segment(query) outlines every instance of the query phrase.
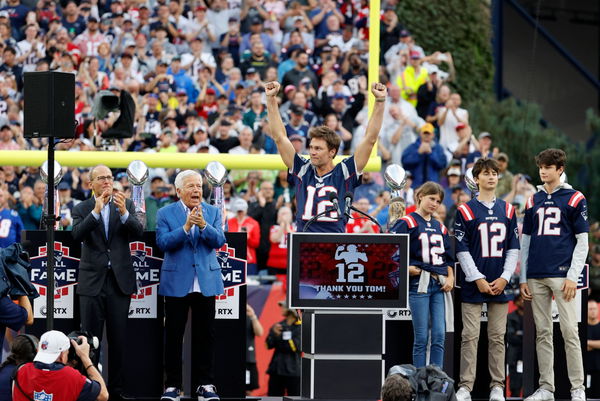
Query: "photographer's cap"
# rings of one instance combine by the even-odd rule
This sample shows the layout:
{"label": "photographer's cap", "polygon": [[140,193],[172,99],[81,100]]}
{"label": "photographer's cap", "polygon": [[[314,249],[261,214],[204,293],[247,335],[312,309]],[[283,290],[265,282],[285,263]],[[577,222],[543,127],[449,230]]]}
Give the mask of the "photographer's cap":
{"label": "photographer's cap", "polygon": [[49,364],[54,363],[62,352],[70,348],[70,340],[65,334],[59,331],[53,330],[45,333],[41,336],[37,353],[33,361]]}

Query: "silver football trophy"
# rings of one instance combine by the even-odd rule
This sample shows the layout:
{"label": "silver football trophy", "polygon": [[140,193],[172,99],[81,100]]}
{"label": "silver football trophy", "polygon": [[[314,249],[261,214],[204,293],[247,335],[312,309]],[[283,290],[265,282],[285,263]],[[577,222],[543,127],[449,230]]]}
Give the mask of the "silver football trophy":
{"label": "silver football trophy", "polygon": [[227,171],[223,164],[217,161],[208,162],[204,172],[207,180],[213,188],[214,203],[215,205],[221,213],[222,219],[222,226],[225,231],[227,221],[224,206],[224,197],[223,186],[227,178]]}
{"label": "silver football trophy", "polygon": [[405,193],[404,192],[405,184],[406,186],[407,176],[405,171],[399,164],[392,164],[387,166],[384,173],[384,178],[387,184],[391,190],[391,198],[400,197],[404,198]]}
{"label": "silver football trophy", "polygon": [[464,178],[467,187],[471,192],[472,197],[475,197],[479,191],[478,186],[474,179],[473,174],[472,168],[470,168],[466,170]]}
{"label": "silver football trophy", "polygon": [[144,183],[148,180],[149,172],[147,165],[143,161],[135,160],[130,163],[127,168],[127,176],[132,188],[132,200],[135,210],[135,216],[145,229],[146,226],[146,215],[145,200],[143,188]]}
{"label": "silver football trophy", "polygon": [[[48,188],[48,183],[49,179],[48,174],[48,161],[46,160],[42,165],[40,169],[40,177],[42,181],[46,184],[46,188],[44,198],[43,207],[43,211],[46,216],[49,214],[48,207],[48,196],[49,190],[54,190],[54,214],[60,214],[60,201],[57,188],[63,176],[62,167],[57,161],[54,161],[54,186],[52,189]],[[55,230],[60,230],[60,220],[57,220],[54,224]],[[43,218],[40,225],[45,226],[45,221]]]}

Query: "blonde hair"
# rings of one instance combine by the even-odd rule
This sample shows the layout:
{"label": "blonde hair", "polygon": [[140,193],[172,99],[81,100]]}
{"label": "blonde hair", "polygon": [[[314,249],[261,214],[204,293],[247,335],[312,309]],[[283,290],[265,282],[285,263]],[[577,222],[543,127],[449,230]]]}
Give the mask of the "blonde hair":
{"label": "blonde hair", "polygon": [[406,207],[405,200],[401,197],[396,197],[390,200],[388,216],[388,227],[391,227],[397,220],[405,215]]}

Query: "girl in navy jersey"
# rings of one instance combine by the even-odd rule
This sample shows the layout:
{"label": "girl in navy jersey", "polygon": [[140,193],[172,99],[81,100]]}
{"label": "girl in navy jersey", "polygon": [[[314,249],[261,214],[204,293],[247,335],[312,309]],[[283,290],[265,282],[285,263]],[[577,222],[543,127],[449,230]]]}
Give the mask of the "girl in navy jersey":
{"label": "girl in navy jersey", "polygon": [[[409,276],[409,305],[411,310],[414,333],[413,356],[413,364],[417,367],[426,366],[427,345],[430,340],[430,363],[442,367],[444,358],[444,345],[446,325],[446,302],[451,302],[450,293],[454,283],[453,259],[449,252],[449,241],[448,232],[445,226],[432,217],[443,200],[444,196],[444,190],[439,184],[432,182],[426,182],[416,191],[415,198],[417,205],[416,211],[398,220],[390,231],[394,233],[406,233],[410,235]],[[431,340],[428,336],[431,328]]]}

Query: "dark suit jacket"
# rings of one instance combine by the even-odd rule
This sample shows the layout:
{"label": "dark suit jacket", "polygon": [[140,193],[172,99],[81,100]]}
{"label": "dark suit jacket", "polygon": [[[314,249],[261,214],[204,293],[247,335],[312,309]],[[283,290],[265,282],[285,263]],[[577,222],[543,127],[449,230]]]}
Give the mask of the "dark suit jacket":
{"label": "dark suit jacket", "polygon": [[126,205],[129,215],[125,223],[121,223],[120,215],[113,202],[110,206],[109,231],[108,238],[106,240],[104,224],[101,217],[97,220],[92,214],[95,204],[95,199],[93,197],[76,205],[72,211],[73,221],[72,235],[75,241],[81,241],[82,245],[81,256],[79,268],[79,281],[77,293],[86,296],[95,296],[99,294],[105,280],[109,260],[120,289],[124,294],[133,294],[137,289],[134,269],[131,263],[129,243],[142,235],[143,227],[134,216],[134,207],[132,202],[127,198]]}

